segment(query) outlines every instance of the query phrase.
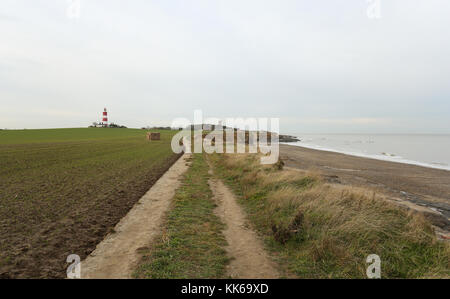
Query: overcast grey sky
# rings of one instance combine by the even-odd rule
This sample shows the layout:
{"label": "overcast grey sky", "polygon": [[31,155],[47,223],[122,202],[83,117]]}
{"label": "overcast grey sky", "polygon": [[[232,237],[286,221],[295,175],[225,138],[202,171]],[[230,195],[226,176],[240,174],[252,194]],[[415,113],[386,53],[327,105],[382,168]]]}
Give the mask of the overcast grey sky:
{"label": "overcast grey sky", "polygon": [[0,128],[82,127],[99,120],[103,107],[109,108],[111,121],[133,127],[148,125],[169,125],[175,117],[193,118],[193,109],[202,109],[205,117],[280,117],[281,132],[340,133],[450,133],[450,0],[381,0],[381,19],[367,18],[367,0],[157,0],[81,0],[80,17],[75,19],[67,17],[67,0],[0,0]]}

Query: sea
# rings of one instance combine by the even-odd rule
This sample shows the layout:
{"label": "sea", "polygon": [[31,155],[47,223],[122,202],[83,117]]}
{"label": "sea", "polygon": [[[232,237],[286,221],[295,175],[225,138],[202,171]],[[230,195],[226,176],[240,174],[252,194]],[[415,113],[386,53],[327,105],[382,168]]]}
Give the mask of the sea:
{"label": "sea", "polygon": [[298,133],[293,135],[297,137],[302,141],[288,144],[314,149],[341,153],[361,157],[411,164],[432,168],[450,170],[450,134],[441,134],[439,135],[429,134],[327,134],[306,134]]}

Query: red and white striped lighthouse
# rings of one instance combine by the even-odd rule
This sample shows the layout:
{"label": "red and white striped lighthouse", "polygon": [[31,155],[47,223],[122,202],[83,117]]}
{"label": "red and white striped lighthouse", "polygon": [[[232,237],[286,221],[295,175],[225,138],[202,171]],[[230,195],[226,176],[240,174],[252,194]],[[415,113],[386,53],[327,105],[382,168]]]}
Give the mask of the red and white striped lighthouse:
{"label": "red and white striped lighthouse", "polygon": [[107,127],[108,125],[108,115],[107,110],[105,107],[104,110],[102,120],[104,126]]}

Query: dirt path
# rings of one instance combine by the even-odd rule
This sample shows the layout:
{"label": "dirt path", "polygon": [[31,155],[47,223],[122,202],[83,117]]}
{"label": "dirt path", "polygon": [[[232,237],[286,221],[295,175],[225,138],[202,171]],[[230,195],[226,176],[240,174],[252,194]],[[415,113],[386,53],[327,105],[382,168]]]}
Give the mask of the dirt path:
{"label": "dirt path", "polygon": [[233,278],[249,279],[256,278],[260,279],[279,278],[280,274],[276,269],[275,263],[271,261],[264,249],[261,241],[256,234],[247,224],[246,216],[238,204],[234,195],[222,181],[217,179],[211,179],[209,183],[215,199],[218,204],[215,212],[219,215],[227,227],[223,232],[228,243],[227,250],[229,256],[233,258],[228,267],[227,271],[229,276]]}
{"label": "dirt path", "polygon": [[163,216],[168,209],[176,190],[180,184],[180,177],[188,168],[187,161],[188,155],[184,155],[165,173],[116,226],[114,233],[109,234],[86,259],[81,264],[81,278],[130,278],[140,258],[139,249],[149,245],[157,234],[160,232]]}

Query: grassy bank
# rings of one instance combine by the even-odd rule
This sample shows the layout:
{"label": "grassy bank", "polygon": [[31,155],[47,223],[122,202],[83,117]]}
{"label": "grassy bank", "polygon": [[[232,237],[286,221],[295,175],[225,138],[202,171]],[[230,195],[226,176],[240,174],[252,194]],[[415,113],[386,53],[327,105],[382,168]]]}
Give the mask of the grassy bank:
{"label": "grassy bank", "polygon": [[257,155],[213,155],[212,159],[218,172],[240,197],[240,202],[247,212],[251,221],[265,238],[267,248],[275,254],[288,271],[301,278],[366,278],[366,259],[369,254],[380,255],[382,278],[450,277],[450,251],[448,245],[437,241],[431,227],[420,215],[412,214],[389,203],[380,197],[365,190],[324,183],[319,174],[306,174],[293,170],[281,170],[276,166],[261,166]]}
{"label": "grassy bank", "polygon": [[171,137],[177,132],[161,131],[162,141],[150,142],[145,139],[145,131],[130,129],[93,129],[65,129],[0,131],[0,277],[65,277],[66,257],[70,254],[78,254],[83,258],[94,249],[96,245],[177,158],[173,153],[170,146]]}
{"label": "grassy bank", "polygon": [[181,186],[176,192],[171,210],[168,214],[163,234],[159,238],[156,244],[147,252],[135,274],[137,278],[222,278],[225,274],[225,266],[228,261],[224,248],[226,242],[221,232],[224,228],[223,224],[213,211],[216,206],[208,182],[210,176],[207,172],[209,168],[202,154],[193,154],[192,165],[185,175]]}

